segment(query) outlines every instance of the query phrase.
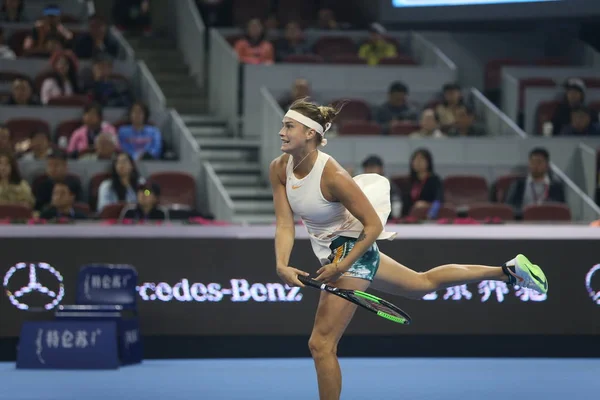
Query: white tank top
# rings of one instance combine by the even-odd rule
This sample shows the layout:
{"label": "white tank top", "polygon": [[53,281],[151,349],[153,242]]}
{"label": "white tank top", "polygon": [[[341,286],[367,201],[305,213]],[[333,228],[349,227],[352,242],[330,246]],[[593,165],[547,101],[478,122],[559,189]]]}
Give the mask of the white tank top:
{"label": "white tank top", "polygon": [[[293,172],[293,157],[289,156],[286,168],[286,190],[288,201],[293,212],[301,218],[309,234],[313,250],[322,265],[327,264],[331,251],[329,247],[332,240],[339,236],[357,237],[362,230],[362,224],[339,202],[329,202],[323,195],[321,191],[321,181],[325,165],[331,156],[318,150],[318,156],[310,172],[302,179],[297,179]],[[389,181],[384,177],[374,174],[363,174],[354,178],[376,209],[384,225],[391,210],[389,188]],[[391,239],[395,238],[395,233],[382,232],[378,239]]]}

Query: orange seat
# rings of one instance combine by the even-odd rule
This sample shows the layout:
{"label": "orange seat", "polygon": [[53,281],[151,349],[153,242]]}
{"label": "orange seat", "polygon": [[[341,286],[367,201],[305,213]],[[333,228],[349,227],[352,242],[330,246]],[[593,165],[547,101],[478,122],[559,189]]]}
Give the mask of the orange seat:
{"label": "orange seat", "polygon": [[505,204],[495,203],[477,203],[469,205],[468,213],[468,217],[478,220],[483,220],[487,218],[499,218],[503,220],[514,220],[514,213],[513,209],[509,206]]}
{"label": "orange seat", "polygon": [[188,173],[173,171],[169,172],[157,172],[152,174],[148,177],[148,181],[156,183],[160,186],[160,204],[167,205],[178,204],[187,206],[192,209],[196,209],[196,183],[194,177]]}
{"label": "orange seat", "polygon": [[444,198],[445,202],[457,205],[466,205],[479,202],[487,202],[489,194],[488,186],[486,181],[482,176],[468,175],[455,175],[453,176],[448,176],[443,180],[444,194]]}
{"label": "orange seat", "polygon": [[546,204],[525,206],[523,209],[523,221],[570,221],[572,217],[569,207],[565,204],[561,203],[550,203]]}
{"label": "orange seat", "polygon": [[339,135],[377,135],[381,134],[382,130],[381,126],[375,122],[369,121],[359,120],[355,121],[351,120],[346,120],[341,123],[339,127]]}

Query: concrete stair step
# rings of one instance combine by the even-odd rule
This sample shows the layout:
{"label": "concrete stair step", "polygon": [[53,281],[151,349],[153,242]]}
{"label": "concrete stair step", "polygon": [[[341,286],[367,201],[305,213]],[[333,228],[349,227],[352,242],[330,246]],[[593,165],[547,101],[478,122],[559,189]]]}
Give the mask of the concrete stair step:
{"label": "concrete stair step", "polygon": [[225,161],[229,162],[244,161],[248,161],[250,162],[258,160],[258,151],[256,150],[233,149],[229,150],[225,150],[221,149],[217,150],[216,149],[210,150],[203,149],[201,145],[201,149],[200,153],[203,160],[207,160],[213,162],[221,162]]}
{"label": "concrete stair step", "polygon": [[217,174],[235,174],[247,176],[248,175],[260,175],[260,166],[258,162],[239,161],[237,162],[212,162],[211,164],[213,168]]}
{"label": "concrete stair step", "polygon": [[236,174],[219,173],[218,176],[222,184],[228,188],[240,186],[244,187],[250,185],[264,185],[262,178],[259,174],[240,175]]}
{"label": "concrete stair step", "polygon": [[216,116],[212,115],[185,114],[180,114],[180,116],[186,125],[190,128],[194,127],[213,126],[221,126],[225,127],[227,123],[226,121]]}
{"label": "concrete stair step", "polygon": [[260,146],[260,142],[251,140],[236,138],[222,138],[216,137],[214,138],[206,138],[198,139],[198,143],[202,146],[214,148],[221,148],[225,149],[240,148],[245,149],[249,148],[258,149]]}
{"label": "concrete stair step", "polygon": [[212,138],[219,139],[226,138],[228,134],[228,129],[224,126],[212,126],[208,125],[204,126],[188,126],[188,130],[189,129],[193,137],[198,139],[207,138]]}
{"label": "concrete stair step", "polygon": [[273,197],[271,189],[267,187],[247,186],[233,187],[229,187],[225,186],[226,190],[231,198],[235,200],[251,199],[272,201]]}
{"label": "concrete stair step", "polygon": [[273,201],[265,201],[243,200],[236,200],[238,201],[233,201],[235,213],[251,213],[270,214],[274,214]]}

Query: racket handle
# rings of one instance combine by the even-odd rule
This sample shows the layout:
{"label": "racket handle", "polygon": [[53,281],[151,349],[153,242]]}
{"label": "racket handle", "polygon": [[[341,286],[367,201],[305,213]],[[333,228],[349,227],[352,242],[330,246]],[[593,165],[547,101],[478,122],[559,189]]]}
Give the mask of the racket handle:
{"label": "racket handle", "polygon": [[322,283],[315,280],[309,277],[301,275],[298,275],[298,280],[304,284],[308,286],[310,286],[321,289]]}

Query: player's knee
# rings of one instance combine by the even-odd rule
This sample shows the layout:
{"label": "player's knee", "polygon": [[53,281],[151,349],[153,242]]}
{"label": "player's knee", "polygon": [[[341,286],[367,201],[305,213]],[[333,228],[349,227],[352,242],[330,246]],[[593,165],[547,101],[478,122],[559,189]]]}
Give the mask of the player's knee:
{"label": "player's knee", "polygon": [[318,334],[312,334],[308,342],[309,349],[313,358],[323,357],[329,354],[335,354],[336,345],[333,341],[322,335]]}

